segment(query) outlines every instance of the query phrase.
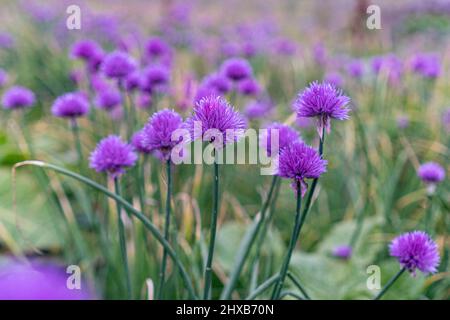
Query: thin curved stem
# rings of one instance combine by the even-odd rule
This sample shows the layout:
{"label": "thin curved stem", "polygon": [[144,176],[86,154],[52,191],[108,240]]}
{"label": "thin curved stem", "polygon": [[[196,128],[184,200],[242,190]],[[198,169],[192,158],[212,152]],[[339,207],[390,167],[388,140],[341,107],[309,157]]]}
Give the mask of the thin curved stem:
{"label": "thin curved stem", "polygon": [[[125,229],[121,214],[122,209],[119,201],[116,201],[117,211],[117,216],[119,236],[119,240],[122,260],[123,266],[125,271],[127,295],[128,299],[132,299],[131,279],[129,270],[129,266],[127,254],[126,241]],[[121,192],[120,191],[120,185],[119,180],[116,176],[114,179],[115,193],[120,196]]]}
{"label": "thin curved stem", "polygon": [[213,208],[211,220],[210,231],[210,241],[207,260],[205,271],[204,296],[203,294],[204,301],[210,299],[210,293],[212,282],[212,266],[214,251],[216,234],[218,213],[218,207],[219,185],[219,166],[216,160],[214,162],[214,180],[213,203]]}
{"label": "thin curved stem", "polygon": [[401,270],[397,272],[397,274],[392,277],[380,292],[379,292],[377,296],[375,296],[374,300],[379,300],[387,291],[394,283],[406,270],[406,268],[402,268]]}
{"label": "thin curved stem", "polygon": [[76,119],[72,119],[71,122],[71,126],[74,138],[75,145],[78,157],[78,164],[80,168],[80,170],[83,164],[83,158],[81,142],[80,135],[79,127],[78,123]]}
{"label": "thin curved stem", "polygon": [[191,299],[197,299],[197,296],[193,287],[191,279],[176,253],[157,228],[146,216],[136,209],[128,202],[120,196],[108,190],[108,189],[92,180],[76,173],[58,166],[40,161],[31,160],[17,163],[12,167],[13,173],[19,167],[29,165],[49,169],[64,175],[75,179],[101,192],[113,200],[120,202],[121,206],[143,223],[146,228],[167,251],[168,254],[172,259],[178,268],[182,277],[184,283]]}
{"label": "thin curved stem", "polygon": [[275,274],[264,282],[251,293],[247,296],[246,300],[253,300],[259,295],[267,290],[273,284],[278,280],[280,276],[279,274]]}
{"label": "thin curved stem", "polygon": [[287,275],[288,277],[300,291],[307,300],[309,300],[311,299],[309,295],[307,294],[305,290],[301,284],[295,276],[290,272],[289,271]]}
{"label": "thin curved stem", "polygon": [[[171,211],[171,192],[172,186],[171,165],[171,161],[169,158],[166,163],[167,185],[166,208],[165,220],[164,233],[164,237],[167,242],[169,242],[170,221]],[[160,272],[160,280],[158,294],[159,301],[162,297],[165,278],[166,267],[167,259],[167,251],[164,247],[163,254]]]}

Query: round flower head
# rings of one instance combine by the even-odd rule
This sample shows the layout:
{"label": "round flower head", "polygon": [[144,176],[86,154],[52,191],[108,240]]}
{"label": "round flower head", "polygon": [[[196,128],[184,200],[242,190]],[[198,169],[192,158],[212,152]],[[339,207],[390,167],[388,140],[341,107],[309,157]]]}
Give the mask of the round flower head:
{"label": "round flower head", "polygon": [[435,273],[440,262],[440,258],[437,245],[430,237],[428,234],[422,231],[415,231],[403,234],[393,239],[389,246],[390,255],[397,258],[402,267],[406,268],[411,273],[414,275],[417,268],[424,274]]}
{"label": "round flower head", "polygon": [[87,114],[89,110],[89,103],[85,95],[81,93],[76,92],[74,93],[67,93],[57,98],[54,103],[52,107],[52,114],[57,117],[75,118],[83,116]]}
{"label": "round flower head", "polygon": [[300,184],[302,197],[306,193],[307,185],[304,179],[314,179],[319,178],[322,173],[326,172],[327,161],[322,159],[315,149],[298,140],[293,142],[281,151],[278,161],[278,175],[284,178],[288,178],[293,180],[292,186],[296,189],[298,184]]}
{"label": "round flower head", "polygon": [[240,81],[251,76],[252,72],[252,68],[248,61],[242,58],[231,58],[223,62],[221,69],[224,75],[228,78],[233,81]]}
{"label": "round flower head", "polygon": [[349,110],[348,105],[351,99],[341,93],[343,92],[331,84],[325,82],[323,83],[313,82],[312,84],[299,94],[294,104],[294,110],[296,110],[298,117],[317,117],[318,121],[317,129],[321,137],[324,127],[329,133],[330,129],[330,118],[340,120],[344,120],[349,118],[348,114]]}
{"label": "round flower head", "polygon": [[[222,144],[231,143],[237,140],[243,133],[243,132],[246,127],[246,122],[241,114],[239,114],[224,98],[217,96],[208,96],[197,102],[194,108],[194,112],[192,116],[186,120],[186,125],[191,134],[193,140],[200,138],[204,141],[214,142],[216,147],[218,147]],[[217,142],[216,139],[222,140]]]}
{"label": "round flower head", "polygon": [[255,79],[251,78],[248,78],[238,83],[238,91],[242,94],[248,96],[254,96],[258,95],[261,91],[261,87]]}
{"label": "round flower head", "polygon": [[163,154],[165,159],[169,159],[172,149],[183,140],[183,137],[177,140],[172,139],[172,134],[177,130],[182,128],[183,120],[179,114],[172,110],[165,109],[156,113],[150,118],[148,123],[144,127],[142,131],[143,133],[143,145],[151,151],[159,151]]}
{"label": "round flower head", "polygon": [[439,59],[436,54],[426,53],[418,53],[412,58],[411,63],[411,67],[414,72],[423,76],[427,78],[434,78],[438,77],[441,73],[441,67]]}
{"label": "round flower head", "polygon": [[333,85],[336,87],[338,87],[342,86],[344,81],[342,77],[339,73],[333,71],[328,73],[324,76],[324,81]]}
{"label": "round flower head", "polygon": [[8,79],[8,75],[5,70],[4,70],[0,68],[0,88],[4,86],[6,83]]}
{"label": "round flower head", "polygon": [[156,58],[164,56],[167,56],[171,54],[171,49],[169,45],[163,40],[161,38],[156,37],[149,39],[145,46],[145,50],[149,58]]}
{"label": "round flower head", "polygon": [[125,80],[125,87],[127,91],[133,91],[139,88],[140,86],[141,79],[141,75],[139,71],[134,71],[127,76]]}
{"label": "round flower head", "polygon": [[372,61],[372,68],[375,73],[378,74],[380,73],[386,75],[388,79],[391,83],[396,84],[400,81],[403,73],[403,65],[402,61],[396,55],[392,54],[387,54],[389,55],[375,57]]}
{"label": "round flower head", "polygon": [[257,101],[253,101],[246,105],[245,110],[244,108],[244,113],[247,118],[251,120],[261,118],[269,117],[272,112],[274,108],[274,106],[272,102],[268,100],[259,100]]}
{"label": "round flower head", "polygon": [[143,70],[142,75],[140,87],[144,92],[151,93],[156,89],[163,87],[169,82],[170,75],[169,71],[167,67],[163,65],[152,65],[147,67]]}
{"label": "round flower head", "polygon": [[135,149],[136,151],[140,153],[147,154],[151,153],[151,149],[146,145],[144,143],[144,135],[143,130],[140,130],[133,135],[131,139],[131,144]]}
{"label": "round flower head", "polygon": [[95,101],[98,108],[107,110],[111,110],[120,105],[121,103],[121,97],[120,93],[117,89],[110,87],[109,88],[105,88],[97,93]]}
{"label": "round flower head", "polygon": [[347,66],[347,73],[352,77],[356,78],[360,78],[363,76],[364,72],[364,65],[361,61],[357,60],[352,60]]}
{"label": "round flower head", "polygon": [[[260,146],[266,149],[268,157],[272,156],[272,147],[275,147],[274,150],[277,149],[279,153],[291,143],[298,140],[299,136],[298,132],[289,126],[284,124],[276,123],[272,123],[267,129],[264,133],[260,135]],[[272,138],[275,134],[275,131],[278,136],[276,141],[272,142]]]}
{"label": "round flower head", "polygon": [[2,103],[5,109],[11,109],[9,110],[18,109],[32,107],[35,102],[35,97],[34,93],[30,90],[24,87],[18,86],[14,86],[7,90],[3,95],[2,99]]}
{"label": "round flower head", "polygon": [[445,176],[445,171],[443,167],[439,164],[434,162],[429,162],[422,164],[419,168],[417,173],[419,177],[422,181],[428,185],[428,191],[430,194],[434,193],[435,188],[437,184],[444,180]]}
{"label": "round flower head", "polygon": [[120,137],[114,135],[110,135],[99,142],[95,150],[90,154],[90,167],[98,172],[107,172],[112,178],[116,178],[125,172],[125,169],[134,165],[137,159],[137,155],[133,151],[133,147],[130,145],[122,141]]}
{"label": "round flower head", "polygon": [[82,40],[77,42],[72,46],[71,51],[71,56],[74,58],[83,59],[81,60],[89,61],[94,58],[98,57],[100,53],[104,53],[102,49],[98,43],[92,40]]}
{"label": "round flower head", "polygon": [[120,79],[124,78],[131,73],[136,69],[137,65],[136,61],[128,54],[124,52],[119,51],[115,51],[108,54],[104,59],[101,66],[102,71],[107,77]]}
{"label": "round flower head", "polygon": [[208,75],[202,82],[200,86],[204,86],[206,87],[213,88],[219,95],[228,93],[231,89],[231,84],[227,77],[226,77],[220,73],[215,73]]}
{"label": "round flower head", "polygon": [[352,247],[347,245],[339,245],[335,247],[334,246],[332,253],[332,254],[334,257],[342,259],[347,260],[352,256]]}

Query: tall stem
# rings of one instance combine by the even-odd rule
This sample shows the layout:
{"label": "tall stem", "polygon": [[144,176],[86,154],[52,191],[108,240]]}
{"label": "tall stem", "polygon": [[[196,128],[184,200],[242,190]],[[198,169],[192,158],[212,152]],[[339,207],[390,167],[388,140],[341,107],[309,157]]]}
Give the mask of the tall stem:
{"label": "tall stem", "polygon": [[[219,166],[215,158],[214,165],[214,179],[213,202],[213,207],[211,219],[210,232],[210,241],[205,273],[204,293],[203,298],[205,300],[210,299],[210,293],[212,282],[212,265],[215,243],[217,223],[218,213],[218,208],[219,186]],[[214,151],[214,156],[216,156],[216,151]]]}
{"label": "tall stem", "polygon": [[374,299],[375,300],[379,300],[387,291],[394,283],[406,270],[405,268],[402,268],[397,274],[392,277],[384,287],[378,294]]}
{"label": "tall stem", "polygon": [[71,125],[74,138],[74,141],[78,157],[78,160],[79,168],[81,168],[83,161],[82,147],[81,142],[79,128],[77,120],[74,117],[71,121]]}
{"label": "tall stem", "polygon": [[[121,214],[121,206],[120,202],[116,201],[118,220],[119,241],[123,265],[125,270],[127,295],[128,299],[132,299],[131,288],[131,280],[129,270],[128,262],[126,245],[125,230]],[[120,185],[119,180],[116,176],[114,179],[115,193],[120,196]]]}
{"label": "tall stem", "polygon": [[[166,207],[165,216],[164,237],[167,242],[169,242],[170,221],[171,205],[171,190],[172,186],[171,169],[171,162],[170,158],[166,161],[167,187]],[[160,282],[159,286],[158,297],[159,301],[162,297],[165,277],[167,258],[167,249],[163,249],[163,255],[161,264],[160,275]]]}
{"label": "tall stem", "polygon": [[276,285],[273,291],[271,299],[278,299],[280,295],[284,282],[288,269],[292,254],[297,242],[301,227],[302,223],[302,218],[300,208],[301,210],[301,201],[302,197],[301,190],[301,185],[300,181],[297,181],[297,195],[296,212],[295,223],[294,227],[290,241],[287,254],[285,258],[280,272],[280,276]]}
{"label": "tall stem", "polygon": [[433,202],[432,203],[433,197],[432,195],[428,195],[427,198],[427,207],[425,216],[424,229],[424,230],[430,234],[433,232],[432,218],[433,214],[432,206]]}

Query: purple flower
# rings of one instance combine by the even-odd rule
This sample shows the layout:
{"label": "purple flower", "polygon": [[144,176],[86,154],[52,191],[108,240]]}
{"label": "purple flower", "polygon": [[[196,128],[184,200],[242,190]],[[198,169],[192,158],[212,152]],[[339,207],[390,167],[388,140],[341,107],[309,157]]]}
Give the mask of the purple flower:
{"label": "purple flower", "polygon": [[136,98],[136,104],[139,108],[144,109],[150,108],[152,105],[152,98],[150,94],[146,93],[139,93],[139,94]]}
{"label": "purple flower", "polygon": [[224,75],[228,78],[233,81],[240,81],[251,76],[252,74],[252,68],[248,61],[242,58],[231,58],[223,62],[221,69]]}
{"label": "purple flower", "polygon": [[438,272],[436,271],[440,261],[437,244],[432,240],[428,234],[422,231],[415,231],[403,234],[393,239],[389,247],[390,255],[397,258],[402,267],[407,269],[411,273],[415,275],[416,268],[425,274]]}
{"label": "purple flower", "polygon": [[107,88],[103,88],[105,89],[98,91],[95,99],[95,103],[98,108],[107,110],[111,110],[120,105],[121,103],[121,94],[116,88],[110,87]]}
{"label": "purple flower", "polygon": [[8,79],[8,75],[5,70],[4,70],[0,68],[0,88],[4,86],[6,83]]}
{"label": "purple flower", "polygon": [[274,49],[276,53],[285,56],[292,56],[297,52],[298,48],[296,43],[291,40],[284,38],[279,38],[281,39],[277,39],[274,45]]}
{"label": "purple flower", "polygon": [[393,54],[387,54],[389,55],[375,57],[372,61],[372,68],[375,73],[378,74],[380,73],[386,75],[391,83],[396,84],[399,82],[403,73],[403,64],[401,60],[397,56]]}
{"label": "purple flower", "polygon": [[102,71],[107,77],[112,78],[122,79],[131,73],[136,69],[137,65],[136,61],[128,54],[124,52],[119,51],[115,51],[108,54],[104,59],[101,66]]}
{"label": "purple flower", "polygon": [[113,179],[124,173],[126,168],[134,166],[138,156],[133,151],[133,147],[130,145],[122,141],[120,137],[114,135],[110,135],[99,142],[95,150],[91,154],[89,159],[90,161],[90,167],[98,172],[107,172]]}
{"label": "purple flower", "polygon": [[254,96],[258,95],[261,91],[261,87],[255,79],[251,78],[247,78],[239,82],[238,87],[238,91],[242,94],[248,96]]}
{"label": "purple flower", "polygon": [[424,183],[429,184],[436,184],[444,180],[445,176],[445,171],[443,167],[439,164],[434,162],[429,162],[422,164],[419,168],[417,173],[419,177]]}
{"label": "purple flower", "polygon": [[194,107],[194,114],[186,120],[186,126],[190,132],[192,140],[200,138],[204,141],[214,142],[215,146],[219,147],[224,144],[234,142],[242,135],[244,130],[246,127],[246,122],[241,114],[239,114],[224,98],[217,96],[208,96],[198,101]]}
{"label": "purple flower", "polygon": [[[260,146],[266,149],[268,157],[272,156],[272,147],[276,146],[276,149],[279,153],[291,143],[300,139],[298,132],[289,126],[284,124],[278,123],[274,123],[267,127],[267,131],[260,135]],[[275,131],[278,136],[276,141],[272,142],[272,134],[273,136]],[[272,145],[273,142],[276,145]]]}
{"label": "purple flower", "polygon": [[140,87],[144,92],[151,93],[155,90],[162,88],[169,83],[170,75],[168,68],[162,65],[150,65],[145,68],[142,73],[141,82]]}
{"label": "purple flower", "polygon": [[347,66],[347,73],[351,76],[358,79],[362,77],[364,72],[364,64],[359,60],[352,60]]}
{"label": "purple flower", "polygon": [[251,120],[259,118],[268,117],[273,110],[274,105],[271,101],[267,100],[256,100],[258,101],[253,101],[246,105],[245,110],[244,108],[244,113],[247,118]]}
{"label": "purple flower", "polygon": [[328,72],[324,77],[324,81],[338,87],[342,86],[343,82],[343,78],[342,77],[339,73],[335,72]]}
{"label": "purple flower", "polygon": [[162,39],[157,37],[152,37],[154,38],[149,39],[145,46],[145,51],[148,57],[152,59],[159,58],[165,56],[170,56],[172,53],[171,47]]}
{"label": "purple flower", "polygon": [[332,253],[333,256],[341,259],[348,260],[352,255],[352,247],[348,245],[339,245],[335,247],[334,246]]}
{"label": "purple flower", "polygon": [[85,95],[78,92],[72,93],[67,93],[57,98],[54,103],[51,110],[53,115],[57,117],[74,118],[81,117],[87,114],[89,110],[89,103]]}
{"label": "purple flower", "polygon": [[202,81],[201,86],[204,86],[212,88],[220,95],[228,93],[231,89],[231,84],[229,80],[225,76],[220,73],[214,73],[210,75],[209,75]]}
{"label": "purple flower", "polygon": [[314,179],[319,178],[322,173],[326,172],[327,161],[322,159],[321,157],[315,149],[307,145],[300,140],[298,140],[293,142],[281,151],[279,158],[278,169],[277,173],[280,177],[292,179],[293,181],[293,186],[295,190],[300,183],[302,196],[306,193],[307,185],[304,179]]}
{"label": "purple flower", "polygon": [[0,48],[10,49],[11,48],[14,46],[14,40],[10,34],[6,33],[0,33]]}
{"label": "purple flower", "polygon": [[323,44],[321,43],[317,43],[313,48],[313,56],[314,60],[317,64],[322,66],[326,64],[327,59],[326,55],[326,50]]}
{"label": "purple flower", "polygon": [[172,149],[185,139],[182,137],[176,140],[172,138],[172,134],[177,130],[182,128],[183,120],[179,114],[172,110],[165,109],[153,114],[153,115],[143,129],[143,145],[151,151],[159,151],[163,154],[165,159],[169,159]]}
{"label": "purple flower", "polygon": [[131,140],[131,144],[135,149],[137,151],[144,154],[150,154],[151,152],[151,150],[148,145],[144,144],[144,135],[143,130],[140,130],[133,135]]}
{"label": "purple flower", "polygon": [[417,53],[411,60],[411,67],[414,72],[419,74],[427,78],[434,78],[438,77],[441,73],[441,65],[438,57],[436,54],[426,53]]}
{"label": "purple flower", "polygon": [[33,106],[35,102],[35,97],[34,93],[30,90],[24,87],[18,86],[14,86],[9,89],[3,94],[2,99],[2,103],[5,109],[13,110],[14,109],[28,108]]}
{"label": "purple flower", "polygon": [[94,58],[99,57],[100,53],[104,54],[102,49],[98,43],[92,40],[82,40],[77,42],[72,46],[71,51],[71,57],[81,59],[86,61],[87,62]]}
{"label": "purple flower", "polygon": [[67,286],[67,274],[64,269],[56,265],[34,262],[27,264],[11,261],[9,261],[0,268],[0,300],[83,300],[92,298],[90,293],[85,288],[84,282],[80,290],[70,290]]}
{"label": "purple flower", "polygon": [[350,111],[347,105],[349,104],[350,98],[342,94],[342,91],[331,84],[327,83],[321,83],[313,82],[312,84],[299,94],[294,104],[294,110],[296,110],[298,117],[318,117],[318,124],[317,129],[321,138],[324,127],[329,134],[330,129],[330,118],[340,120],[344,120],[349,118],[348,112]]}
{"label": "purple flower", "polygon": [[401,115],[396,118],[397,126],[397,127],[401,129],[406,129],[409,125],[409,117],[406,115]]}
{"label": "purple flower", "polygon": [[125,80],[125,87],[127,91],[133,91],[139,88],[140,87],[141,79],[141,75],[139,71],[134,71],[127,76]]}

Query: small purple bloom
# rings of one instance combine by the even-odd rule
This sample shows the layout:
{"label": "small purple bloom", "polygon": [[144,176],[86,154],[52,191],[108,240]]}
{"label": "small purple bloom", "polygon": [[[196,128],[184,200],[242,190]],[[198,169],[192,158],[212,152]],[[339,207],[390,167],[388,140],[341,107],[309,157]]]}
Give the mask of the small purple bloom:
{"label": "small purple bloom", "polygon": [[164,109],[154,114],[149,120],[142,130],[143,136],[143,145],[151,151],[160,151],[163,155],[165,159],[169,159],[172,149],[186,138],[182,136],[178,139],[173,139],[172,136],[177,129],[182,129],[183,120],[179,114],[172,110]]}
{"label": "small purple bloom", "polygon": [[256,100],[258,101],[253,101],[246,105],[245,110],[244,108],[244,113],[247,118],[251,120],[270,116],[270,115],[274,108],[274,106],[272,102],[268,100]]}
{"label": "small purple bloom", "polygon": [[[300,139],[300,137],[297,131],[291,127],[287,125],[279,123],[274,123],[267,127],[267,131],[260,135],[260,146],[266,149],[268,157],[272,156],[272,147],[276,146],[276,149],[279,153],[291,143]],[[276,141],[272,142],[272,136],[277,135]]]}
{"label": "small purple bloom", "polygon": [[372,61],[372,67],[373,71],[377,74],[383,74],[387,76],[389,81],[394,84],[397,84],[400,80],[402,76],[403,72],[403,64],[401,60],[397,56],[393,54],[387,54],[389,55],[374,57]]}
{"label": "small purple bloom", "polygon": [[135,149],[137,152],[145,154],[150,154],[152,150],[150,149],[148,145],[144,144],[144,135],[143,130],[140,130],[133,135],[131,140],[131,144]]}
{"label": "small purple bloom", "polygon": [[279,38],[281,39],[277,39],[274,45],[274,49],[276,53],[285,56],[292,56],[297,52],[298,48],[297,44],[291,40],[284,38]]}
{"label": "small purple bloom", "polygon": [[262,91],[261,87],[255,79],[251,78],[248,78],[243,80],[238,83],[238,91],[242,94],[248,96],[256,96]]}
{"label": "small purple bloom", "polygon": [[110,135],[99,142],[95,150],[90,154],[90,168],[94,169],[98,172],[107,172],[113,179],[124,173],[126,168],[134,166],[138,156],[133,151],[133,147],[130,145],[122,141],[120,137],[114,135]]}
{"label": "small purple bloom", "polygon": [[317,43],[313,48],[313,57],[315,62],[319,65],[324,66],[326,63],[327,59],[326,54],[326,50],[323,44],[321,43]]}
{"label": "small purple bloom", "polygon": [[139,108],[144,109],[150,108],[152,105],[152,98],[150,94],[141,92],[136,98],[136,104]]}
{"label": "small purple bloom", "polygon": [[304,179],[315,179],[320,177],[320,175],[326,172],[327,161],[322,159],[321,157],[315,149],[306,145],[301,139],[293,142],[281,151],[279,158],[278,169],[277,173],[280,177],[292,179],[293,181],[293,186],[296,190],[298,184],[300,184],[302,197],[306,193],[307,185]]}
{"label": "small purple bloom", "polygon": [[362,77],[364,73],[364,64],[359,60],[352,60],[347,66],[347,72],[350,76],[358,79]]}
{"label": "small purple bloom", "polygon": [[396,118],[397,126],[397,127],[401,129],[406,129],[409,125],[409,117],[406,115],[401,115]]}
{"label": "small purple bloom", "polygon": [[214,143],[217,148],[224,144],[235,142],[238,138],[242,136],[246,127],[246,122],[241,114],[236,111],[226,100],[219,96],[208,96],[198,101],[194,107],[193,115],[186,120],[186,126],[190,132],[192,140],[200,139]]}
{"label": "small purple bloom", "polygon": [[220,95],[228,93],[231,89],[231,84],[229,80],[225,76],[220,73],[214,73],[210,75],[209,75],[202,81],[201,86],[204,86],[212,88]]}
{"label": "small purple bloom", "polygon": [[437,244],[432,240],[428,234],[422,231],[415,231],[403,234],[393,239],[389,247],[390,255],[397,258],[402,267],[406,269],[415,276],[416,269],[418,269],[425,274],[437,272],[437,268],[439,264],[440,260]]}
{"label": "small purple bloom", "polygon": [[336,87],[338,87],[342,86],[344,81],[343,80],[342,76],[338,73],[333,71],[328,73],[324,76],[324,81],[333,85]]}
{"label": "small purple bloom", "polygon": [[54,103],[51,110],[54,116],[58,117],[73,118],[81,117],[87,114],[89,110],[89,103],[85,95],[78,92],[72,93],[67,93],[57,98]]}
{"label": "small purple bloom", "polygon": [[149,39],[145,46],[145,51],[148,57],[152,59],[157,58],[159,58],[163,56],[167,56],[171,55],[171,48],[163,39],[156,37],[152,37],[154,38]]}
{"label": "small purple bloom", "polygon": [[150,65],[145,68],[142,73],[141,82],[140,87],[144,92],[151,93],[156,90],[162,88],[167,85],[170,79],[170,75],[169,71],[167,67],[163,65]]}
{"label": "small purple bloom", "polygon": [[252,68],[248,61],[242,58],[231,58],[223,62],[221,69],[224,75],[228,78],[233,81],[240,81],[251,76],[252,74]]}
{"label": "small purple bloom", "polygon": [[81,59],[86,61],[87,62],[91,60],[92,58],[97,57],[100,53],[104,53],[102,49],[98,43],[92,40],[82,40],[77,42],[72,46],[71,51],[71,57]]}
{"label": "small purple bloom", "polygon": [[135,71],[131,73],[125,78],[125,87],[127,91],[133,91],[139,88],[140,86],[141,79],[141,75],[139,71]]}
{"label": "small purple bloom", "polygon": [[333,256],[344,260],[348,260],[352,255],[352,247],[348,245],[339,245],[335,247],[334,246],[332,253]]}
{"label": "small purple bloom", "polygon": [[3,95],[2,99],[2,103],[5,109],[13,110],[16,109],[28,108],[33,106],[35,102],[35,97],[34,93],[30,90],[24,87],[19,86],[15,86],[8,89]]}
{"label": "small purple bloom", "polygon": [[417,53],[411,60],[411,67],[414,72],[419,74],[427,78],[434,78],[438,77],[441,73],[441,65],[438,57],[436,54],[428,53]]}
{"label": "small purple bloom", "polygon": [[344,95],[341,90],[328,83],[321,83],[313,82],[312,84],[299,94],[294,104],[294,110],[296,110],[298,117],[318,117],[318,125],[317,127],[320,137],[324,127],[329,134],[330,128],[330,118],[340,120],[344,120],[349,118],[348,114],[350,110],[348,106],[350,98]]}
{"label": "small purple bloom", "polygon": [[116,88],[110,87],[103,90],[98,91],[95,100],[96,106],[101,109],[107,110],[111,110],[115,108],[121,104],[121,94]]}
{"label": "small purple bloom", "polygon": [[439,164],[435,162],[429,162],[422,164],[419,168],[417,173],[419,177],[424,183],[429,184],[436,184],[444,180],[445,176],[445,171],[443,167]]}
{"label": "small purple bloom", "polygon": [[4,86],[8,80],[8,75],[5,70],[4,70],[0,68],[0,88]]}
{"label": "small purple bloom", "polygon": [[108,77],[111,78],[122,79],[131,73],[136,69],[137,65],[136,61],[128,54],[124,52],[118,51],[113,52],[108,54],[103,60],[101,67],[102,72]]}
{"label": "small purple bloom", "polygon": [[34,261],[28,264],[13,261],[9,261],[0,268],[0,300],[85,300],[93,298],[86,288],[83,282],[81,290],[72,290],[67,287],[67,274],[65,269],[56,265],[40,263]]}

